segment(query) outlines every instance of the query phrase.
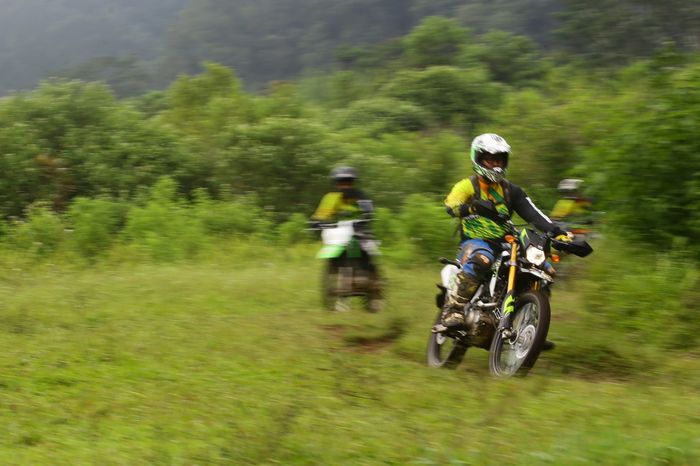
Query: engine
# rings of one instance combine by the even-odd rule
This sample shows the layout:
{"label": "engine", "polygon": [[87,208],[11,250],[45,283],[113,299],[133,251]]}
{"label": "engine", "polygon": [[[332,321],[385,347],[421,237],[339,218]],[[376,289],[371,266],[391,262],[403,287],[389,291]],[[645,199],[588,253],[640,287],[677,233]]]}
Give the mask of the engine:
{"label": "engine", "polygon": [[471,308],[466,311],[465,317],[466,331],[470,345],[486,349],[489,349],[491,341],[495,332],[496,326],[496,320],[491,312],[479,310],[480,309]]}

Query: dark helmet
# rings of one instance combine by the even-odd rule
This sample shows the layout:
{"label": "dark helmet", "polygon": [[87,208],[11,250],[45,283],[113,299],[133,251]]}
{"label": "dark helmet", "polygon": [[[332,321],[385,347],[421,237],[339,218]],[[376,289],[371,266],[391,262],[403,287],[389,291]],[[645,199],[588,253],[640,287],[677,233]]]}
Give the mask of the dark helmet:
{"label": "dark helmet", "polygon": [[336,183],[341,182],[350,182],[355,181],[358,177],[357,170],[351,167],[344,166],[342,167],[338,167],[332,170],[330,178]]}

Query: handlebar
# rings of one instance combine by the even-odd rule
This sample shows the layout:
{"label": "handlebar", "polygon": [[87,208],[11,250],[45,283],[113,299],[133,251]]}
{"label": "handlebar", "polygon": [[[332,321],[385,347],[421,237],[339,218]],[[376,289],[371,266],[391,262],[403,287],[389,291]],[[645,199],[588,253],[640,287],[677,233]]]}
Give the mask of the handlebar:
{"label": "handlebar", "polygon": [[341,222],[350,222],[354,225],[359,225],[368,224],[374,220],[371,218],[367,218],[365,219],[353,219],[343,220],[335,222],[319,222],[309,221],[306,223],[310,226],[305,230],[312,231],[317,231],[325,229],[336,228],[340,225]]}
{"label": "handlebar", "polygon": [[[549,232],[545,234],[555,249],[573,254],[583,258],[593,252],[592,247],[585,241],[579,241],[565,242],[556,240],[554,235]],[[484,209],[480,214],[507,228],[508,232],[518,237],[519,232],[515,225],[509,217],[494,210],[490,210],[488,211]]]}

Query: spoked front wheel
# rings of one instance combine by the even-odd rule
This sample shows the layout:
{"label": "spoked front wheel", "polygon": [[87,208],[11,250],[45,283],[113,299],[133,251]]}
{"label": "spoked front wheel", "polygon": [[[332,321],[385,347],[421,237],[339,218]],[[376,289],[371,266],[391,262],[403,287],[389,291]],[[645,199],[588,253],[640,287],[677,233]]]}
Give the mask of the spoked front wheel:
{"label": "spoked front wheel", "polygon": [[[432,331],[428,341],[427,350],[427,364],[431,367],[444,367],[450,369],[454,369],[460,364],[463,359],[467,349],[466,344],[447,332],[436,333]],[[445,308],[438,312],[435,324],[441,324],[443,315]]]}
{"label": "spoked front wheel", "polygon": [[504,337],[502,331],[497,331],[492,341],[489,357],[489,368],[492,375],[499,377],[509,377],[517,374],[524,375],[533,367],[539,356],[547,336],[550,320],[550,306],[548,298],[541,291],[529,291],[518,297],[512,317],[511,336]]}
{"label": "spoked front wheel", "polygon": [[348,266],[343,262],[336,260],[329,260],[326,268],[321,278],[321,299],[323,307],[327,310],[340,312],[349,311],[351,307],[350,293],[352,285],[352,267]]}

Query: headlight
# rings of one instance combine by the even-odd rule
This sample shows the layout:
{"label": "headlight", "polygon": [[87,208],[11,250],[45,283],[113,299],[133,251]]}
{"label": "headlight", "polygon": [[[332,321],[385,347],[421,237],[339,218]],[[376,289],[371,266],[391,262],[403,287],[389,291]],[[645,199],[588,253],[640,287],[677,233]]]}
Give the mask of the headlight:
{"label": "headlight", "polygon": [[528,246],[526,253],[526,257],[529,262],[537,266],[541,265],[546,259],[546,256],[543,250],[533,246]]}

